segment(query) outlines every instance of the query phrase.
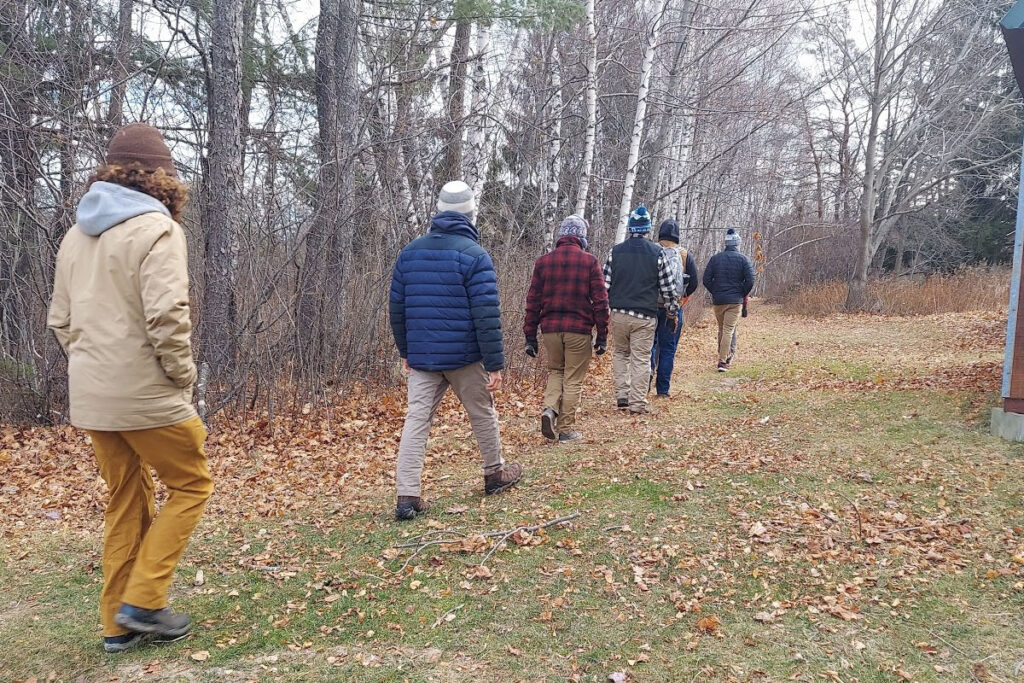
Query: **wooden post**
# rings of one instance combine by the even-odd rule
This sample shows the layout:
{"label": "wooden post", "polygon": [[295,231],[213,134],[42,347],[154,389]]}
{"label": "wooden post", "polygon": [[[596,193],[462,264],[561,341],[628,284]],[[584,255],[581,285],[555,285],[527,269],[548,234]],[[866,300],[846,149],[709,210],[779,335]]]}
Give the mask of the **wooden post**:
{"label": "wooden post", "polygon": [[1021,279],[1022,261],[1024,254],[1024,163],[1021,170],[1015,231],[1014,253],[1004,367],[1002,388],[1003,408],[1005,412],[1024,414],[1024,316],[1019,315],[1023,284]]}
{"label": "wooden post", "polygon": [[[1014,254],[1002,388],[1003,411],[1007,413],[1024,414],[1024,316],[1019,314],[1022,295],[1022,259],[1024,255],[1024,162],[1022,164],[1019,186],[1015,231]],[[1024,0],[1018,0],[1001,20],[1000,24],[1016,79],[1020,88],[1024,93]]]}

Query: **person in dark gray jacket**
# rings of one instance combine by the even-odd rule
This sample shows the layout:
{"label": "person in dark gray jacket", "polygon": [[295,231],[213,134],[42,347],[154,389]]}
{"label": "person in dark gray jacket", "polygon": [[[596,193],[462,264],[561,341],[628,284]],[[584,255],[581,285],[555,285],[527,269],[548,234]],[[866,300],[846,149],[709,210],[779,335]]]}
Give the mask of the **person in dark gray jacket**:
{"label": "person in dark gray jacket", "polygon": [[703,284],[712,297],[713,308],[718,325],[718,372],[725,372],[729,370],[735,349],[734,338],[744,301],[753,288],[755,280],[753,265],[749,259],[739,251],[741,237],[734,228],[728,228],[725,240],[725,249],[712,257],[706,266],[703,278]]}

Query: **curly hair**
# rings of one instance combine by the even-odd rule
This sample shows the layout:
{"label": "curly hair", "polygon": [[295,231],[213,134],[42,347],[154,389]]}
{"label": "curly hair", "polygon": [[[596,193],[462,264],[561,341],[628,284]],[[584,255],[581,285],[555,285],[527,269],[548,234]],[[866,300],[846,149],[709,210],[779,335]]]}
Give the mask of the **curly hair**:
{"label": "curly hair", "polygon": [[110,182],[136,190],[155,198],[165,205],[169,211],[173,220],[180,223],[183,210],[189,199],[188,186],[175,177],[166,173],[164,169],[147,169],[136,163],[124,165],[113,164],[101,166],[89,181],[89,185],[96,181]]}

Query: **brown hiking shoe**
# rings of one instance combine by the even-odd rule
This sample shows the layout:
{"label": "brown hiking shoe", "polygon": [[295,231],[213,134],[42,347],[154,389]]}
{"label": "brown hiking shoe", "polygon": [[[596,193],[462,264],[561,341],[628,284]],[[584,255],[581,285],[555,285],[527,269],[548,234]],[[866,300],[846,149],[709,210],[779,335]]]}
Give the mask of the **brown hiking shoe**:
{"label": "brown hiking shoe", "polygon": [[418,514],[423,514],[429,510],[430,505],[419,497],[409,496],[398,496],[396,508],[396,518],[399,520],[409,520],[414,519]]}
{"label": "brown hiking shoe", "polygon": [[520,481],[524,470],[518,462],[504,465],[500,471],[485,476],[485,494],[492,495],[500,493],[510,488]]}

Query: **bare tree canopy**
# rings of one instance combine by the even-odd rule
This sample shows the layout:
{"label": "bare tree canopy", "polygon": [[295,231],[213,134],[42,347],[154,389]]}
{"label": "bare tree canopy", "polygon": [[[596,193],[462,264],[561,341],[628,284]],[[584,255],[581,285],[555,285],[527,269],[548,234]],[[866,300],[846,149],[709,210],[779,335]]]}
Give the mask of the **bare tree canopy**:
{"label": "bare tree canopy", "polygon": [[687,0],[559,0],[287,3],[279,0],[121,0],[30,2],[0,2],[0,409],[25,419],[63,421],[63,356],[43,327],[56,250],[112,132],[121,124],[146,120],[164,131],[193,198],[183,223],[189,238],[199,358],[209,364],[211,412],[227,406],[273,413],[296,392],[323,397],[363,378],[392,379],[396,363],[386,320],[387,285],[397,251],[428,225],[441,184],[461,176],[478,193],[480,239],[495,258],[508,330],[518,327],[532,259],[550,245],[557,223],[569,213],[585,214],[591,225],[591,249],[603,257],[621,232],[630,207],[645,203],[656,221],[678,219],[684,243],[700,262],[718,249],[727,226],[740,229],[761,273],[759,293],[776,294],[805,281],[850,280],[848,308],[871,309],[867,279],[878,272],[915,275],[1008,260],[1020,153],[1019,99],[995,22],[1010,3],[1000,0],[724,0],[712,4]]}

